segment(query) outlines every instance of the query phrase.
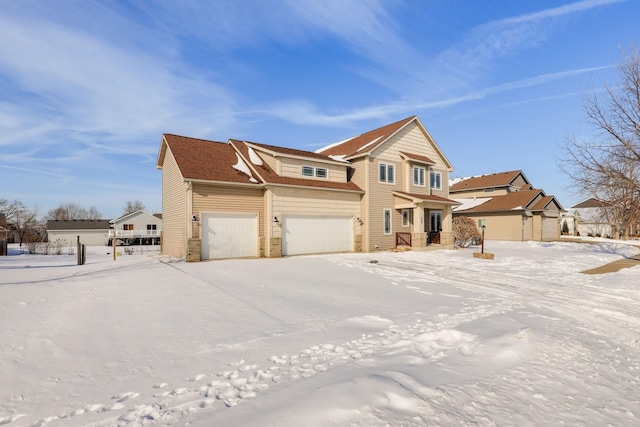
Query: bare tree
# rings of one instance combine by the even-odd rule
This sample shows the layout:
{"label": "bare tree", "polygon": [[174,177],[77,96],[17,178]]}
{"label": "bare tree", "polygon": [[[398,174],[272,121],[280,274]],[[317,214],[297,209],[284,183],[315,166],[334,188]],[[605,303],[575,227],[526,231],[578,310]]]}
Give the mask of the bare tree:
{"label": "bare tree", "polygon": [[11,224],[15,227],[18,235],[20,246],[22,246],[23,242],[31,235],[33,234],[38,225],[37,219],[38,213],[38,208],[28,208],[19,201],[18,205],[12,218]]}
{"label": "bare tree", "polygon": [[145,205],[140,200],[136,199],[137,200],[131,200],[127,201],[124,207],[123,211],[123,215],[126,215],[135,212],[139,210],[145,210]]}
{"label": "bare tree", "polygon": [[612,208],[606,210],[615,237],[621,236],[627,239],[630,226],[638,223],[640,208],[640,52],[636,46],[632,45],[629,50],[622,50],[619,66],[621,80],[616,86],[605,86],[605,96],[599,97],[596,93],[585,99],[584,106],[587,122],[597,131],[595,137],[590,140],[570,138],[564,142],[564,156],[559,162],[560,169],[574,181],[576,192],[581,195],[592,197]]}
{"label": "bare tree", "polygon": [[92,206],[87,210],[87,214],[85,219],[93,220],[102,219],[102,214],[98,211],[96,207]]}
{"label": "bare tree", "polygon": [[0,198],[0,213],[4,214],[5,217],[8,222],[11,223],[15,216],[17,211],[22,207],[23,207],[22,203],[17,200],[10,201],[9,199]]}
{"label": "bare tree", "polygon": [[49,211],[44,218],[46,220],[76,220],[95,219],[99,219],[102,217],[100,212],[96,208],[92,206],[88,210],[73,202],[62,204],[58,207]]}

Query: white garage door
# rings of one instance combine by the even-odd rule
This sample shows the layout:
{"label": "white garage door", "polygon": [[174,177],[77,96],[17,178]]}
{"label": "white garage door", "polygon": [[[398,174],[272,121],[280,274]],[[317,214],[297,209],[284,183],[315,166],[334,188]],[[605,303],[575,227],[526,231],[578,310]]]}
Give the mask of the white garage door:
{"label": "white garage door", "polygon": [[344,217],[293,216],[284,216],[282,226],[282,247],[283,255],[289,255],[319,253],[353,251],[353,243],[352,217]]}
{"label": "white garage door", "polygon": [[232,214],[224,213],[216,214],[210,213],[202,215],[202,240],[201,255],[202,259],[232,258],[239,257],[253,257],[258,256],[258,214]]}
{"label": "white garage door", "polygon": [[551,217],[547,217],[543,216],[542,219],[542,241],[548,241],[558,239],[559,225],[558,218]]}

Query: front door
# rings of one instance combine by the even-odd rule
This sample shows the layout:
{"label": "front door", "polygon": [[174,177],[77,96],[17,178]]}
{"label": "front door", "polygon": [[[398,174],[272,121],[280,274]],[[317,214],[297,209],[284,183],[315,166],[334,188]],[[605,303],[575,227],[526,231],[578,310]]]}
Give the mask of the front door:
{"label": "front door", "polygon": [[438,244],[440,243],[440,232],[442,229],[442,211],[438,210],[431,210],[429,216],[430,219],[429,224],[430,225],[429,232],[429,243],[433,243]]}

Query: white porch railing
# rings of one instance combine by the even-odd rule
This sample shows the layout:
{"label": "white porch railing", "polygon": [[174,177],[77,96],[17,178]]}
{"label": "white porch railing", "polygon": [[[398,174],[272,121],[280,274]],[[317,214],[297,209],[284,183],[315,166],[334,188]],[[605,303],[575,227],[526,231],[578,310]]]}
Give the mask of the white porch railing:
{"label": "white porch railing", "polygon": [[[156,237],[160,237],[160,230],[115,230],[117,238],[135,238]],[[113,237],[114,230],[109,230],[108,235],[109,239]]]}

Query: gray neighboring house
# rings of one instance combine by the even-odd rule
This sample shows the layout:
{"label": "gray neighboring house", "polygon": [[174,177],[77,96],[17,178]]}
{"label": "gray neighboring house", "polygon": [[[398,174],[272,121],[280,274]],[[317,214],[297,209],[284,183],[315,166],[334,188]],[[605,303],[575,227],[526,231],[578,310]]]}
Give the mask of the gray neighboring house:
{"label": "gray neighboring house", "polygon": [[76,244],[78,236],[80,237],[80,242],[88,246],[102,246],[107,245],[110,228],[110,220],[98,219],[100,220],[47,220],[47,227],[48,239],[50,243],[59,240],[65,241],[64,246],[72,246]]}

